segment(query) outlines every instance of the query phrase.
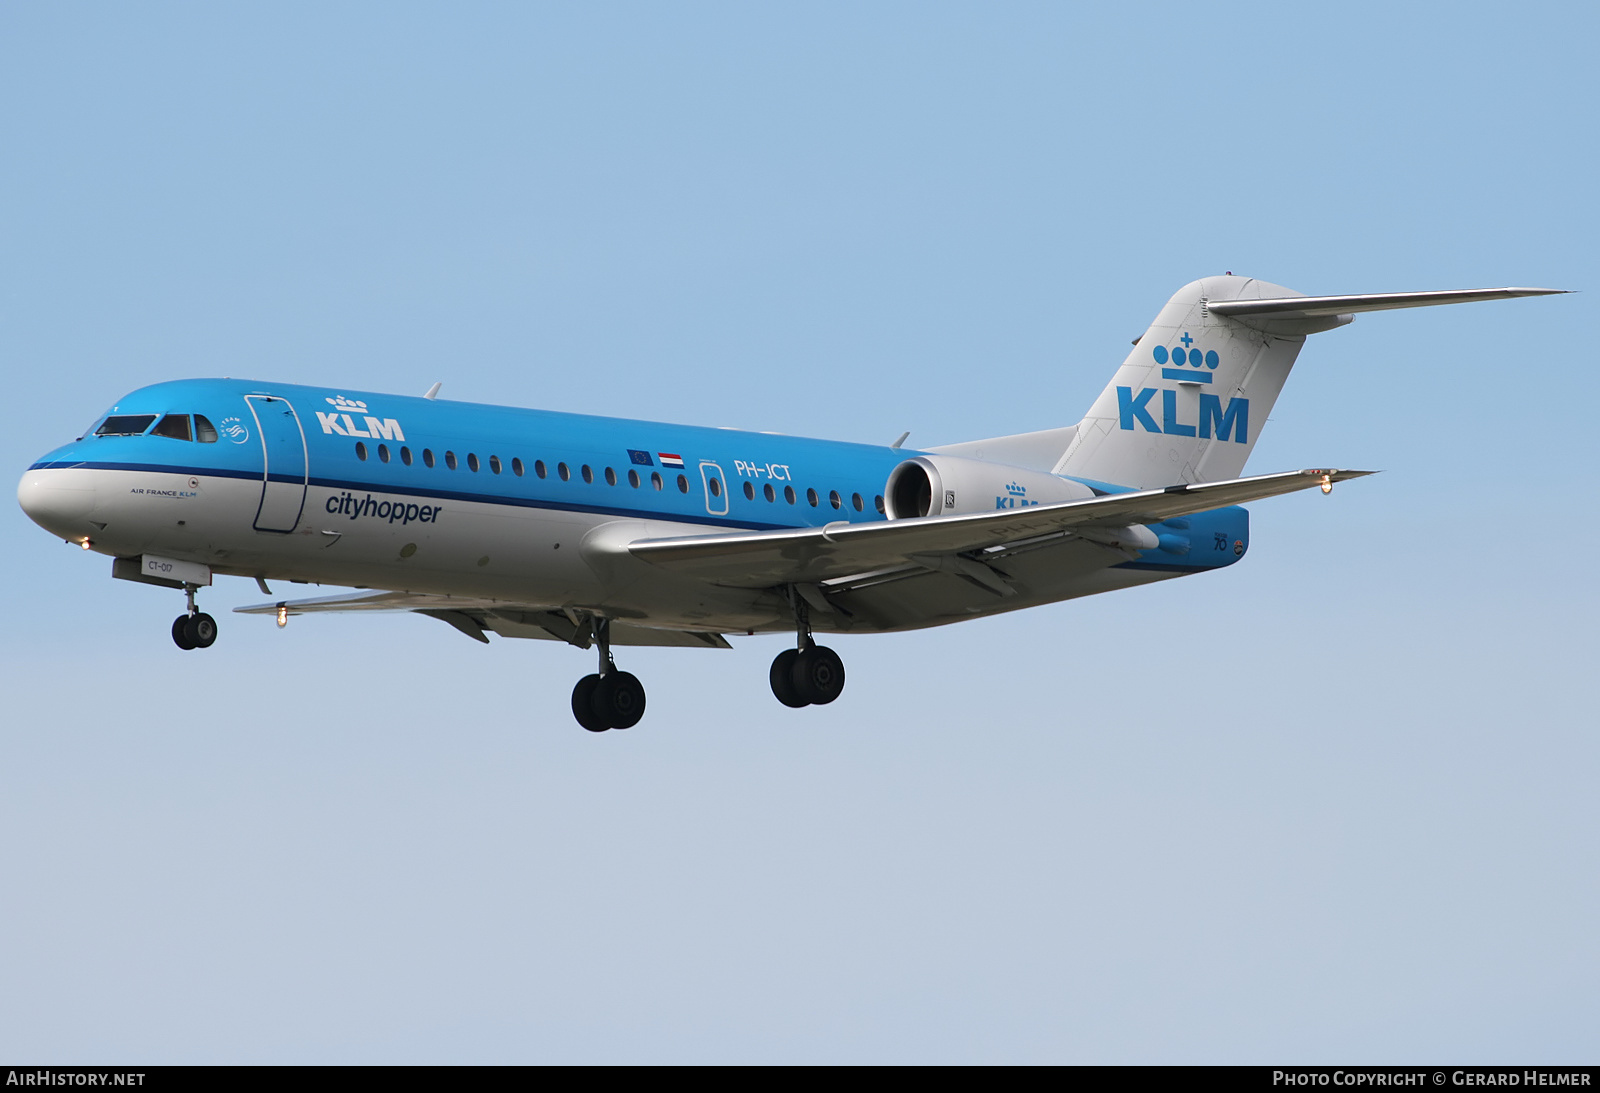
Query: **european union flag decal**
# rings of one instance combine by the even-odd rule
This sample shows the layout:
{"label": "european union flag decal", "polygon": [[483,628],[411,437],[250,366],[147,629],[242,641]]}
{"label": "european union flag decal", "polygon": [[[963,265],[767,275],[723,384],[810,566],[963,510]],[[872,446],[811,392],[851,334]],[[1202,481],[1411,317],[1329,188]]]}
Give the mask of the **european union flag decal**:
{"label": "european union flag decal", "polygon": [[654,464],[651,456],[648,451],[628,449],[628,454],[632,463],[636,465],[647,466],[653,466]]}

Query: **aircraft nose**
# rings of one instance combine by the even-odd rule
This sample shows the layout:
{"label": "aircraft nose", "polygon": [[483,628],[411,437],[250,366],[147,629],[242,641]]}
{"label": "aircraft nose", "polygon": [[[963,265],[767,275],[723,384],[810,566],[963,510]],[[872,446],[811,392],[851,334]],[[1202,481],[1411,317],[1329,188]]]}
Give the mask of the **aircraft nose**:
{"label": "aircraft nose", "polygon": [[22,476],[18,488],[18,501],[24,512],[37,524],[56,535],[68,539],[80,538],[90,531],[87,519],[98,501],[96,489],[86,472],[68,468],[31,469]]}

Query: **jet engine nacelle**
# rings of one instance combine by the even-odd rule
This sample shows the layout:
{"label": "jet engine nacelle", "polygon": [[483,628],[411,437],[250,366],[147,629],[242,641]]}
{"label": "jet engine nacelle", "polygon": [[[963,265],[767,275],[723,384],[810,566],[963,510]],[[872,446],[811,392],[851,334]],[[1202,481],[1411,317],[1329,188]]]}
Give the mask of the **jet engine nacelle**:
{"label": "jet engine nacelle", "polygon": [[922,455],[902,462],[890,473],[884,492],[887,517],[897,519],[990,511],[1091,498],[1094,492],[1080,483],[1045,472],[985,461],[952,456]]}

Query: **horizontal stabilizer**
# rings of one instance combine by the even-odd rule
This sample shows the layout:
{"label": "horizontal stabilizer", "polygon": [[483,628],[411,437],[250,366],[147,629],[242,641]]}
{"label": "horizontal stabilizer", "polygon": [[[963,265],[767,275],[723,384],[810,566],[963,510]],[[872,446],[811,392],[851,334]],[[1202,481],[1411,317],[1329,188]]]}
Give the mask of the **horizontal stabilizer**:
{"label": "horizontal stabilizer", "polygon": [[738,532],[632,541],[624,549],[635,557],[684,575],[731,586],[754,587],[834,579],[885,566],[926,563],[928,557],[954,555],[1046,536],[1154,523],[1309,488],[1324,487],[1373,472],[1315,469],[1098,496],[1088,499],[987,512],[860,523],[833,523],[820,528]]}
{"label": "horizontal stabilizer", "polygon": [[1261,299],[1241,299],[1213,302],[1208,305],[1210,313],[1235,318],[1258,316],[1279,319],[1307,319],[1374,311],[1558,294],[1569,291],[1541,288],[1508,287],[1504,288],[1322,296],[1304,296]]}

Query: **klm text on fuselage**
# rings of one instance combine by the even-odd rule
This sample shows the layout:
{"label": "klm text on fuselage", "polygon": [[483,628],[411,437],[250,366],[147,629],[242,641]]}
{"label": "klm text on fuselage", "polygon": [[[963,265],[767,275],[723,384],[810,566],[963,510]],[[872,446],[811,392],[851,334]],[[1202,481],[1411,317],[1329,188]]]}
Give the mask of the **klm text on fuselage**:
{"label": "klm text on fuselage", "polygon": [[[1230,398],[1225,408],[1219,396],[1203,392],[1199,394],[1199,419],[1195,424],[1179,421],[1178,392],[1171,389],[1142,388],[1136,395],[1131,387],[1117,386],[1121,430],[1135,430],[1135,423],[1148,432],[1168,435],[1232,440],[1241,444],[1247,442],[1249,401],[1245,398]],[[1161,397],[1162,420],[1159,425],[1151,413],[1148,405],[1159,390]]]}

